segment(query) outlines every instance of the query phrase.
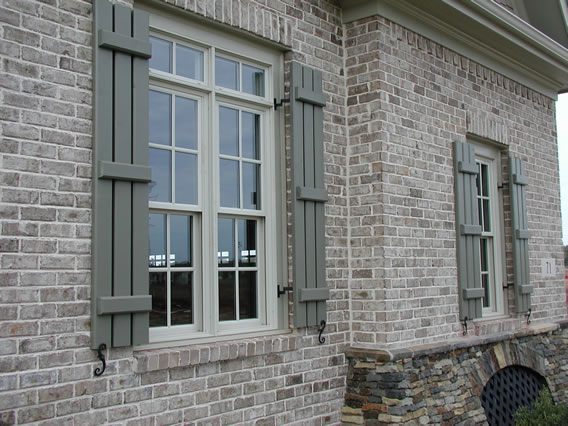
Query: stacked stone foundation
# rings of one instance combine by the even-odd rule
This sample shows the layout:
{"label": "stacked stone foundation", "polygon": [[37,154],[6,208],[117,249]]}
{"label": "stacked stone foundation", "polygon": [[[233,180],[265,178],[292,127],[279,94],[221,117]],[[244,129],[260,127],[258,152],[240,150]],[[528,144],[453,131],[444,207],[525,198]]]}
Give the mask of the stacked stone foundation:
{"label": "stacked stone foundation", "polygon": [[568,320],[556,323],[526,328],[516,333],[500,334],[485,337],[458,339],[443,343],[391,350],[361,349],[352,348],[347,351],[349,370],[342,420],[344,425],[355,424],[379,425],[392,424],[438,424],[445,425],[486,423],[486,417],[481,402],[481,395],[486,384],[494,373],[506,367],[517,365],[528,367],[544,377],[556,403],[564,404],[568,403]]}

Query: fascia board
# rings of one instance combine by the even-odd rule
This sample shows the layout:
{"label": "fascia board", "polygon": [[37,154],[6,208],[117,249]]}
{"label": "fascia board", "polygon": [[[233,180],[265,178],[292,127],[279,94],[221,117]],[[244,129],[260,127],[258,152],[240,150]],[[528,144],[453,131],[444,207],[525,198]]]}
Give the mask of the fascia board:
{"label": "fascia board", "polygon": [[[554,99],[558,93],[568,89],[568,50],[552,40],[513,14],[489,0],[364,0],[353,3],[347,0],[343,0],[343,21],[348,22],[375,15],[384,17],[498,72],[514,80]],[[459,27],[451,23],[459,21]]]}

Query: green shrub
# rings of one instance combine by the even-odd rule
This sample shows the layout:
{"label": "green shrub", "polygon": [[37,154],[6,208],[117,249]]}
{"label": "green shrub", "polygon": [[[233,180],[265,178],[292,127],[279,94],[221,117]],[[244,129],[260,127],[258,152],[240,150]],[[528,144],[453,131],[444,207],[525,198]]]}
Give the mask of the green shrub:
{"label": "green shrub", "polygon": [[515,414],[515,424],[518,426],[565,426],[568,421],[568,406],[555,405],[552,399],[551,392],[547,389],[545,389],[540,392],[539,396],[532,407],[520,407]]}

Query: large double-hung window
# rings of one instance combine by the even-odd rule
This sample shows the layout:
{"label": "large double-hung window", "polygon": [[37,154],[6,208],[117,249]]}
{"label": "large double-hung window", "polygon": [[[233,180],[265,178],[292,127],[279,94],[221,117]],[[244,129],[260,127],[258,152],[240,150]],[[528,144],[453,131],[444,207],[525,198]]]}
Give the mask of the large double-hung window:
{"label": "large double-hung window", "polygon": [[180,340],[269,331],[279,327],[276,285],[280,280],[279,254],[284,252],[279,246],[284,240],[281,235],[281,201],[282,193],[280,131],[273,105],[275,87],[281,87],[281,54],[276,51],[196,24],[151,16],[151,44],[148,133],[149,137],[149,164],[152,170],[152,180],[149,186],[149,277],[152,308],[150,315],[150,341]]}

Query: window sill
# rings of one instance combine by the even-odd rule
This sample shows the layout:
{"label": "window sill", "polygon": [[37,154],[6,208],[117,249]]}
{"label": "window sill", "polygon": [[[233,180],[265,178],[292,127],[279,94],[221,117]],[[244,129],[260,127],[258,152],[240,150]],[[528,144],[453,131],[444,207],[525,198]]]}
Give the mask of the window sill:
{"label": "window sill", "polygon": [[254,356],[278,353],[297,349],[302,337],[294,333],[282,334],[281,334],[227,341],[170,347],[155,349],[140,349],[134,351],[134,373],[144,373],[172,368],[186,367],[206,364],[211,362],[232,360]]}

